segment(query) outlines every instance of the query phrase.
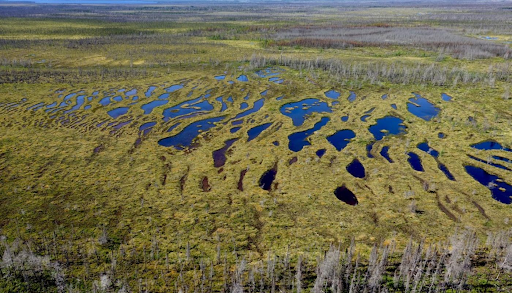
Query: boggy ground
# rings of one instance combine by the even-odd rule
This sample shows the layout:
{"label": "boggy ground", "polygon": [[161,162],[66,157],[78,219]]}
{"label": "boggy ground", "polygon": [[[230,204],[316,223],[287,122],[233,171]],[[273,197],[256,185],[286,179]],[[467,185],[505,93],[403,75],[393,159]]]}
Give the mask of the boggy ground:
{"label": "boggy ground", "polygon": [[[512,172],[470,159],[467,154],[512,169],[512,164],[491,158],[496,155],[511,160],[512,154],[505,150],[478,151],[470,145],[493,139],[509,150],[512,143],[511,110],[506,88],[511,74],[491,75],[485,70],[508,63],[500,57],[472,61],[447,57],[438,62],[449,68],[465,68],[476,82],[447,80],[445,84],[426,79],[424,83],[391,82],[385,75],[370,80],[354,75],[352,79],[312,65],[302,68],[300,62],[284,66],[278,62],[281,55],[298,60],[313,60],[316,55],[328,60],[341,53],[335,61],[353,62],[352,57],[363,53],[368,62],[396,62],[375,56],[376,52],[389,55],[393,48],[311,49],[269,47],[257,40],[218,40],[217,36],[185,36],[169,41],[167,35],[157,34],[151,37],[124,31],[116,46],[114,36],[102,37],[73,47],[69,44],[87,37],[66,35],[42,43],[30,34],[23,43],[12,42],[8,28],[3,40],[3,83],[0,87],[1,230],[9,243],[17,238],[39,247],[36,251],[64,264],[68,277],[86,278],[82,287],[89,288],[102,272],[111,271],[112,251],[125,250],[145,259],[123,267],[124,278],[135,288],[136,276],[151,276],[169,262],[171,279],[178,280],[182,259],[213,260],[224,256],[230,264],[242,258],[253,264],[275,254],[305,255],[313,262],[330,243],[348,243],[355,238],[358,251],[366,255],[375,243],[405,245],[410,237],[432,243],[446,239],[457,228],[471,227],[481,237],[487,233],[510,229],[510,206],[492,198],[490,190],[466,174],[465,165],[473,165],[484,169],[511,184]],[[192,147],[183,150],[159,145],[162,139],[178,134],[190,123],[221,116],[226,117],[195,139]],[[280,111],[283,105],[308,98],[318,99],[331,107],[331,112],[314,113],[298,127]],[[406,133],[388,136],[374,144],[371,159],[366,148],[375,138],[367,129],[387,114],[403,119]],[[413,92],[419,94],[440,109],[439,114],[428,122],[406,110]],[[213,107],[206,110],[187,106],[190,116],[174,117],[164,122],[162,110],[208,94],[203,101]],[[313,128],[325,116],[330,122],[306,138],[310,144],[297,153],[288,149],[288,135]],[[340,152],[326,138],[344,128],[354,131],[356,137]],[[449,180],[439,168],[436,159],[416,147],[425,141],[440,154],[437,160],[445,165],[456,180]],[[227,140],[238,138],[227,151],[225,166],[215,168],[212,152],[222,148]],[[343,185],[356,195],[358,206],[348,205],[336,198],[334,190]],[[232,118],[250,108],[261,99],[265,102],[259,111],[245,116],[242,125],[232,125]],[[366,177],[354,178],[345,167],[356,158],[364,165]],[[269,191],[260,187],[260,177],[270,169],[278,171]],[[408,161],[410,151],[420,156],[424,172],[413,171]],[[248,143],[248,129],[267,123],[273,124]],[[145,115],[141,106],[155,100],[169,101]],[[420,58],[418,51],[405,51],[402,66],[416,66],[408,58]],[[106,112],[119,107],[129,107],[127,114],[114,118]],[[277,76],[259,77],[255,72],[269,68],[277,71]],[[326,97],[324,92],[335,89],[340,95],[337,101]],[[437,53],[429,53],[418,62],[431,64]],[[157,122],[145,135],[139,127],[147,122]],[[389,146],[390,163],[378,153],[385,146]],[[57,112],[51,113],[71,93],[77,93]],[[69,113],[80,95],[85,96],[83,105]],[[151,259],[156,260],[153,268],[145,262],[146,251],[151,251]],[[37,54],[44,54],[44,62],[33,63]],[[111,96],[111,104],[104,106],[98,102]],[[179,84],[184,88],[170,92],[165,89]],[[347,100],[351,90],[357,95],[353,103]],[[443,92],[454,98],[449,102],[442,99]],[[145,94],[151,85],[156,88],[148,98]],[[326,153],[320,159],[316,152],[326,148]],[[241,75],[247,75],[248,82],[236,80]],[[161,285],[151,285],[158,291],[169,286]],[[373,108],[365,122],[359,119]],[[44,20],[53,25],[64,20]],[[268,81],[279,76],[283,83]],[[242,128],[233,134],[230,130],[237,126]],[[193,264],[181,270],[192,271]],[[247,103],[248,108],[240,109],[242,103]],[[49,247],[60,246],[54,253]],[[203,27],[203,34],[213,31]],[[340,118],[349,115],[348,122]]]}

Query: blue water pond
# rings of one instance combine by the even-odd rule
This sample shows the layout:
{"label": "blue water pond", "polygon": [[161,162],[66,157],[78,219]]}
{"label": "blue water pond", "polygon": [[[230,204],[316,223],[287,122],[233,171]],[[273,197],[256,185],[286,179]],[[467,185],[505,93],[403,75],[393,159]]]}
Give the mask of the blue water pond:
{"label": "blue water pond", "polygon": [[316,131],[320,129],[327,124],[330,120],[331,119],[327,117],[323,117],[320,121],[315,124],[313,128],[300,132],[293,133],[288,136],[289,142],[288,146],[291,151],[297,152],[302,150],[304,146],[311,145],[306,139],[310,136]]}
{"label": "blue water pond", "polygon": [[340,95],[340,93],[334,90],[330,90],[326,92],[325,91],[324,95],[329,98],[334,99],[338,99]]}
{"label": "blue water pond", "polygon": [[397,135],[402,134],[406,132],[406,128],[403,124],[403,120],[397,117],[393,116],[386,116],[376,120],[376,124],[369,126],[369,130],[373,135],[376,140],[380,140],[389,135]]}
{"label": "blue water pond", "polygon": [[351,91],[350,90],[350,94],[347,99],[348,99],[349,102],[353,102],[355,101],[357,97],[355,93]]}
{"label": "blue water pond", "polygon": [[239,81],[244,82],[248,82],[249,80],[247,76],[245,75],[241,75],[236,79]]}
{"label": "blue water pond", "polygon": [[357,178],[363,178],[366,176],[365,171],[365,169],[361,162],[357,159],[354,159],[348,166],[347,164],[346,170],[353,176]]}
{"label": "blue water pond", "polygon": [[306,115],[309,115],[313,113],[331,113],[332,111],[326,102],[322,102],[317,99],[306,99],[296,102],[294,102],[283,105],[280,109],[280,112],[284,115],[291,118],[294,126],[301,126],[304,122],[306,118]]}
{"label": "blue water pond", "polygon": [[187,126],[179,133],[173,136],[168,137],[160,140],[158,143],[163,146],[168,147],[173,147],[176,149],[181,150],[188,147],[192,145],[194,139],[198,136],[200,132],[206,131],[214,127],[216,122],[218,122],[224,119],[222,115],[221,117],[208,118],[203,120],[197,121]]}
{"label": "blue water pond", "polygon": [[416,98],[410,98],[407,104],[409,112],[418,117],[426,121],[429,121],[433,118],[437,116],[441,109],[436,107],[426,99],[416,94],[415,93]]}
{"label": "blue water pond", "polygon": [[385,158],[388,162],[393,163],[393,160],[390,158],[389,153],[389,146],[385,146],[381,149],[380,154],[381,156]]}
{"label": "blue water pond", "polygon": [[502,150],[510,152],[512,152],[512,149],[509,149],[504,147],[499,143],[495,141],[489,140],[490,141],[486,141],[478,143],[471,145],[472,148],[480,150]]}
{"label": "blue water pond", "polygon": [[445,93],[442,93],[441,96],[442,96],[442,100],[445,101],[451,101],[452,99],[453,98]]}
{"label": "blue water pond", "polygon": [[484,186],[490,189],[493,198],[498,201],[505,204],[512,204],[512,186],[504,182],[497,176],[491,174],[480,168],[471,165],[467,165],[465,168],[466,172],[477,181]]}
{"label": "blue water pond", "polygon": [[355,133],[351,130],[347,129],[343,130],[340,130],[335,133],[332,135],[327,137],[327,140],[339,151],[340,151],[346,147],[350,141],[352,139],[356,137]]}
{"label": "blue water pond", "polygon": [[121,107],[114,109],[107,112],[108,115],[115,119],[119,117],[119,116],[126,115],[124,114],[128,113],[129,109],[128,107]]}
{"label": "blue water pond", "polygon": [[144,110],[144,114],[148,115],[149,114],[153,111],[154,108],[167,104],[169,102],[166,100],[156,100],[151,102],[150,102],[141,106],[141,109]]}
{"label": "blue water pond", "polygon": [[266,123],[252,128],[248,130],[247,135],[248,133],[248,138],[247,142],[248,142],[254,139],[259,136],[262,132],[272,125],[272,123]]}
{"label": "blue water pond", "polygon": [[412,168],[417,171],[422,172],[424,171],[424,169],[421,163],[421,161],[420,157],[416,154],[412,152],[409,152],[408,155],[409,156],[408,161]]}

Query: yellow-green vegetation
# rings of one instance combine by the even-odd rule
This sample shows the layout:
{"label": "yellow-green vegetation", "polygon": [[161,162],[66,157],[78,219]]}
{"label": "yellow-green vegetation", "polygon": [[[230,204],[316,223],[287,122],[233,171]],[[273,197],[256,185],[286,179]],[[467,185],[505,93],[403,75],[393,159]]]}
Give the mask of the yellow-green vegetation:
{"label": "yellow-green vegetation", "polygon": [[[477,166],[512,185],[512,153],[505,150],[477,150],[470,146],[485,141],[497,141],[505,148],[512,149],[512,106],[510,96],[510,30],[496,24],[512,12],[499,8],[464,12],[428,8],[345,8],[341,6],[298,6],[285,12],[270,4],[257,13],[251,7],[215,6],[149,6],[118,7],[88,6],[77,12],[67,6],[49,11],[46,18],[30,15],[31,5],[1,6],[18,12],[0,22],[0,230],[4,238],[4,256],[21,258],[21,250],[48,257],[50,275],[27,275],[23,269],[11,270],[4,257],[3,269],[9,277],[0,286],[5,292],[62,290],[64,282],[69,290],[147,290],[151,292],[239,292],[240,286],[252,292],[249,266],[259,274],[257,290],[299,292],[301,287],[323,289],[332,281],[317,281],[314,266],[350,247],[363,256],[362,268],[378,268],[372,246],[382,245],[379,255],[390,253],[388,271],[397,271],[402,251],[410,240],[428,245],[445,242],[457,230],[469,230],[461,241],[438,247],[439,262],[455,255],[454,243],[461,243],[461,254],[474,256],[475,269],[446,277],[441,289],[510,290],[512,276],[505,256],[512,251],[511,235],[500,231],[512,230],[512,206],[492,198],[490,189],[476,181],[464,170],[467,165]],[[224,115],[210,130],[200,133],[190,148],[163,147],[160,140],[180,134],[191,123]],[[313,113],[298,127],[281,110],[283,105],[309,98],[319,99],[331,108],[331,112]],[[389,114],[402,119],[407,132],[374,142],[371,159],[365,147],[376,140],[367,128]],[[414,91],[441,110],[431,121],[425,121],[407,110]],[[310,143],[297,153],[288,149],[289,135],[312,128],[324,116],[331,120],[306,139]],[[370,30],[391,34],[398,41],[378,43],[369,39],[335,35],[342,30]],[[187,114],[162,120],[163,110],[200,97],[214,109],[203,110],[197,105],[189,106]],[[353,286],[387,287],[403,291],[411,289],[391,273]],[[424,29],[460,40],[456,42],[407,43],[415,33],[425,33]],[[344,128],[354,131],[356,137],[340,152],[326,138]],[[337,199],[333,190],[344,185],[356,195],[359,204],[353,207]],[[238,139],[227,151],[224,166],[215,168],[212,153],[231,139]],[[366,178],[355,178],[345,168],[356,157],[364,165]],[[274,167],[278,171],[270,191],[260,188],[262,174]],[[262,109],[245,117],[241,125],[233,125],[234,117],[264,99]],[[419,155],[425,172],[414,171],[408,161],[410,151]],[[265,123],[273,124],[248,143],[248,130]],[[416,147],[425,141],[440,154],[437,159]],[[141,106],[153,101],[168,101],[147,114]],[[261,78],[255,72],[269,68],[280,74]],[[125,106],[127,113],[114,118],[106,112]],[[327,98],[324,93],[332,89],[342,93],[337,100]],[[456,179],[450,181],[437,164],[442,162]],[[378,153],[387,145],[392,164]],[[484,244],[488,232],[501,241]],[[467,24],[474,18],[485,19],[473,28]],[[500,36],[498,40],[479,40],[479,36]],[[353,103],[346,100],[352,90],[358,96]],[[354,273],[343,282],[350,284],[359,277]],[[344,254],[344,261],[355,261],[355,254]],[[183,88],[169,93],[166,88],[180,84]],[[146,134],[140,126],[155,121]],[[442,93],[448,93],[454,100],[443,102]],[[301,260],[305,275],[296,277]],[[275,278],[271,263],[282,273]],[[420,249],[428,262],[430,251]],[[109,96],[109,105],[98,103]],[[365,122],[360,119],[373,108]],[[236,80],[246,74],[248,82]],[[324,157],[315,153],[326,148]],[[448,281],[458,275],[462,281]],[[501,164],[501,169],[485,163]]]}

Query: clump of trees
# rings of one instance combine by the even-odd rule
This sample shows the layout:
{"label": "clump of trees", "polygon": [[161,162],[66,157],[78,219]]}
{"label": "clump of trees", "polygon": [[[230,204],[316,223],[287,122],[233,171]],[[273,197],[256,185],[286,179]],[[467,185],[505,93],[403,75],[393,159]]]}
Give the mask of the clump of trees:
{"label": "clump of trees", "polygon": [[316,58],[318,59],[304,59],[282,56],[278,57],[257,55],[253,55],[250,59],[250,67],[257,68],[268,66],[286,66],[300,71],[309,72],[313,72],[316,70],[322,70],[328,73],[330,78],[340,82],[348,80],[352,80],[374,84],[381,82],[387,82],[406,85],[415,84],[420,84],[424,85],[429,84],[439,86],[463,84],[474,84],[494,86],[496,81],[510,82],[512,74],[510,62],[506,63],[500,63],[490,66],[487,72],[477,72],[458,67],[448,68],[438,64],[408,63],[398,61],[390,62],[373,61],[364,63],[345,60]]}
{"label": "clump of trees", "polygon": [[193,248],[187,243],[177,260],[168,257],[172,254],[164,248],[156,236],[142,249],[131,248],[124,244],[115,244],[104,227],[93,249],[73,248],[74,243],[67,241],[61,242],[54,233],[52,240],[44,240],[44,247],[38,246],[39,241],[18,238],[11,242],[2,240],[0,268],[3,277],[0,286],[3,292],[240,292],[440,292],[450,291],[465,292],[492,289],[504,292],[512,289],[512,230],[489,234],[485,243],[481,242],[473,230],[464,230],[454,233],[448,241],[435,244],[427,244],[423,241],[416,242],[411,239],[403,249],[398,249],[395,242],[374,245],[369,254],[358,249],[354,241],[347,245],[342,244],[330,245],[326,252],[312,251],[293,254],[288,251],[280,256],[268,251],[266,259],[248,261],[243,254],[233,251],[233,256],[222,255],[220,243],[214,258],[192,256]]}

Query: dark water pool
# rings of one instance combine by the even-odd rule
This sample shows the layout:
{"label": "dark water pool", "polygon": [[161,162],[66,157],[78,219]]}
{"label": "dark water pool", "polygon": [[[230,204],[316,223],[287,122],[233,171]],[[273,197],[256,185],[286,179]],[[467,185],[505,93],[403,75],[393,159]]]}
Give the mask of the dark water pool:
{"label": "dark water pool", "polygon": [[347,164],[346,170],[353,176],[357,178],[363,178],[366,176],[365,171],[365,169],[361,162],[356,158],[348,165]]}
{"label": "dark water pool", "polygon": [[502,161],[507,163],[511,163],[512,165],[512,160],[504,157],[498,156],[493,156],[492,158],[496,160]]}
{"label": "dark water pool", "polygon": [[478,143],[471,145],[472,148],[482,150],[503,150],[505,151],[512,152],[512,150],[507,148],[505,148],[499,143],[495,141],[489,140],[487,141],[486,141]]}
{"label": "dark water pool", "polygon": [[226,156],[226,151],[240,138],[236,138],[225,141],[225,146],[220,149],[213,151],[212,154],[214,162],[214,167],[217,168],[224,166],[227,159]]}
{"label": "dark water pool", "polygon": [[440,163],[438,163],[438,167],[445,175],[449,180],[456,181],[455,178],[449,170],[444,164]]}
{"label": "dark water pool", "polygon": [[354,193],[347,188],[343,185],[343,186],[337,188],[334,192],[336,198],[345,203],[354,206],[358,205],[358,201]]}
{"label": "dark water pool", "polygon": [[307,138],[313,134],[316,131],[320,129],[327,124],[330,120],[331,119],[327,117],[323,117],[320,121],[315,124],[313,128],[300,132],[293,133],[288,136],[289,142],[288,146],[291,151],[297,152],[302,150],[304,146],[311,145],[307,140]]}
{"label": "dark water pool", "polygon": [[370,158],[374,158],[373,154],[371,153],[374,145],[374,142],[367,144],[366,147],[367,157]]}
{"label": "dark water pool", "polygon": [[408,155],[409,156],[408,161],[412,168],[417,171],[422,172],[424,172],[424,169],[422,165],[420,157],[416,154],[412,152],[409,152]]}
{"label": "dark water pool", "polygon": [[322,158],[326,152],[326,149],[320,149],[316,151],[316,155],[320,158]]}
{"label": "dark water pool", "polygon": [[439,152],[429,146],[427,142],[425,142],[417,145],[417,148],[421,150],[434,157],[434,158],[438,158],[439,156]]}
{"label": "dark water pool", "polygon": [[390,158],[389,153],[389,146],[385,146],[381,149],[380,154],[381,156],[385,158],[388,162],[393,163],[393,160]]}
{"label": "dark water pool", "polygon": [[335,133],[332,135],[327,137],[326,139],[339,151],[343,150],[350,142],[350,140],[356,137],[355,133],[351,130],[347,129],[343,130],[340,130]]}
{"label": "dark water pool", "polygon": [[273,181],[274,181],[277,174],[277,170],[278,169],[274,168],[267,171],[260,177],[259,182],[259,186],[263,189],[269,191],[271,190]]}

